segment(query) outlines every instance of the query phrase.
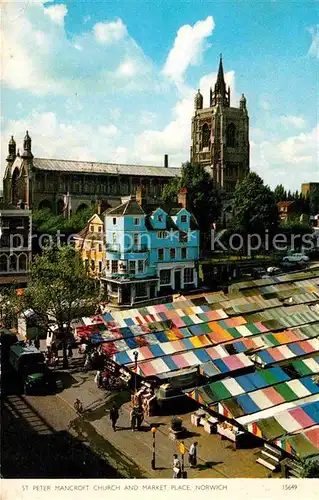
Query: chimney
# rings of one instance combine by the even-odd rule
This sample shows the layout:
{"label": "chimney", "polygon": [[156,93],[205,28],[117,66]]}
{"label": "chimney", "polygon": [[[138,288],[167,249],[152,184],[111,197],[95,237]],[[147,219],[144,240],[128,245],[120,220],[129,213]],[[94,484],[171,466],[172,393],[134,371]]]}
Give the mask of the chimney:
{"label": "chimney", "polygon": [[164,157],[164,167],[167,168],[168,168],[168,154],[165,154]]}
{"label": "chimney", "polygon": [[183,187],[185,188],[181,188],[179,193],[178,196],[178,204],[184,208],[187,209],[187,188]]}
{"label": "chimney", "polygon": [[101,215],[101,203],[100,200],[97,204],[97,215]]}

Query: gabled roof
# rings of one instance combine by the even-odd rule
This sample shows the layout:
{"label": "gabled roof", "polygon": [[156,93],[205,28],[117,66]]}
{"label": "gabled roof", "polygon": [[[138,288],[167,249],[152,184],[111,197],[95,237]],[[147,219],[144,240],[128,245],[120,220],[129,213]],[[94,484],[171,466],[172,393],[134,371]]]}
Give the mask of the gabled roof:
{"label": "gabled roof", "polygon": [[180,176],[181,172],[181,168],[169,167],[138,165],[125,164],[105,163],[85,161],[80,161],[60,159],[33,158],[33,167],[39,170],[56,171],[75,173],[86,173],[99,174],[143,176],[156,177],[170,177]]}
{"label": "gabled roof", "polygon": [[277,204],[277,205],[279,208],[283,207],[287,207],[295,203],[294,201],[279,201]]}
{"label": "gabled roof", "polygon": [[118,215],[122,216],[131,215],[145,215],[145,212],[137,202],[136,200],[132,199],[131,199],[114,208],[109,209],[105,213],[105,215],[109,216],[110,215]]}

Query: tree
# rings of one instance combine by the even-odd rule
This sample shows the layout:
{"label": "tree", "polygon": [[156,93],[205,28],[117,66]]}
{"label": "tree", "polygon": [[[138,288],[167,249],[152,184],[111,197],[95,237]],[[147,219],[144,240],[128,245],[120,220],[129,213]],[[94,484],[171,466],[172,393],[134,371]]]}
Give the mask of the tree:
{"label": "tree", "polygon": [[264,184],[262,179],[255,172],[250,172],[243,180],[242,182],[237,184],[234,196],[234,224],[237,229],[245,234],[252,233],[263,234],[267,228],[270,232],[274,232],[278,226],[278,211],[274,194],[268,186]]}
{"label": "tree", "polygon": [[69,219],[61,215],[55,215],[48,209],[44,209],[34,212],[33,219],[34,230],[40,233],[47,233],[53,235],[57,234],[57,231],[70,233],[79,231],[85,227],[89,219],[96,211],[96,207],[93,205],[89,207],[71,215]]}
{"label": "tree", "polygon": [[162,198],[164,202],[169,204],[175,201],[181,188],[187,188],[187,193],[190,210],[198,221],[201,232],[206,232],[210,229],[212,222],[216,221],[220,214],[220,195],[216,188],[213,180],[209,174],[202,165],[193,165],[188,162],[182,165],[181,179],[175,178],[163,188]]}
{"label": "tree", "polygon": [[62,342],[63,354],[63,366],[68,367],[67,352],[67,343],[71,336],[71,321],[79,316],[84,304],[88,311],[93,314],[99,298],[99,290],[96,281],[90,278],[87,270],[77,251],[72,246],[58,246],[54,245],[44,250],[42,255],[36,257],[30,271],[30,282],[20,298],[20,310],[31,309],[38,315],[43,326],[48,324],[48,315],[58,327],[58,339]]}
{"label": "tree", "polygon": [[309,196],[310,211],[311,215],[315,215],[319,214],[319,185],[315,185],[311,190]]}
{"label": "tree", "polygon": [[287,193],[283,185],[281,184],[279,185],[277,185],[274,191],[274,194],[276,203],[278,203],[280,201],[286,201],[287,197]]}

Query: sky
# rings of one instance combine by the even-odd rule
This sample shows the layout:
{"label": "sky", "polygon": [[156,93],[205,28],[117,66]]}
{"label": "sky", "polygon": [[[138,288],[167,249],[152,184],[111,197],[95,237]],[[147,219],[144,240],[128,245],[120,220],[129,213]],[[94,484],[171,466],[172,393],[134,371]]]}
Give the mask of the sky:
{"label": "sky", "polygon": [[155,165],[163,165],[164,154],[169,154],[169,166],[178,166],[189,159],[191,118],[193,114],[195,93],[199,87],[204,96],[204,105],[208,105],[209,89],[215,82],[220,53],[222,53],[226,81],[231,87],[231,106],[237,106],[242,92],[246,96],[250,122],[250,166],[273,188],[282,182],[288,189],[298,190],[302,182],[319,181],[318,151],[319,57],[319,3],[315,0],[224,0],[219,2],[210,0],[125,0],[83,1],[9,0],[4,6],[2,16],[2,48],[1,177],[4,172],[8,141],[12,134],[21,150],[26,129],[32,138],[33,155],[39,157]]}

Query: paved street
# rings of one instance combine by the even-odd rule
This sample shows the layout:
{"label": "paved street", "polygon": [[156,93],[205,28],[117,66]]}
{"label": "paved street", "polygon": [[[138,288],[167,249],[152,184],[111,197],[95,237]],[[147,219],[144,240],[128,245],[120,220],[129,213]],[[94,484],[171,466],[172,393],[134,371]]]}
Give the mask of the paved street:
{"label": "paved street", "polygon": [[[171,416],[152,417],[145,422],[141,432],[131,432],[129,424],[129,410],[128,395],[124,392],[116,395],[116,401],[121,407],[118,432],[114,432],[111,428],[107,411],[113,400],[113,396],[96,387],[94,380],[94,372],[76,372],[71,374],[64,372],[62,376],[65,383],[65,389],[59,394],[47,396],[23,396],[15,395],[7,396],[3,402],[3,453],[3,477],[91,477],[172,478],[171,462],[173,453],[178,452],[177,444],[167,437]],[[186,449],[196,439],[199,444],[198,451],[199,459],[197,469],[187,469],[189,478],[267,477],[269,472],[255,462],[257,449],[235,450],[231,442],[221,440],[219,436],[205,434],[202,428],[192,427],[189,414],[182,416],[184,424],[189,432],[189,437],[185,439]],[[152,446],[152,436],[150,429],[152,425],[157,425],[156,442],[156,471],[151,470]],[[78,416],[72,406],[77,397],[82,401],[85,411],[83,416]]]}

